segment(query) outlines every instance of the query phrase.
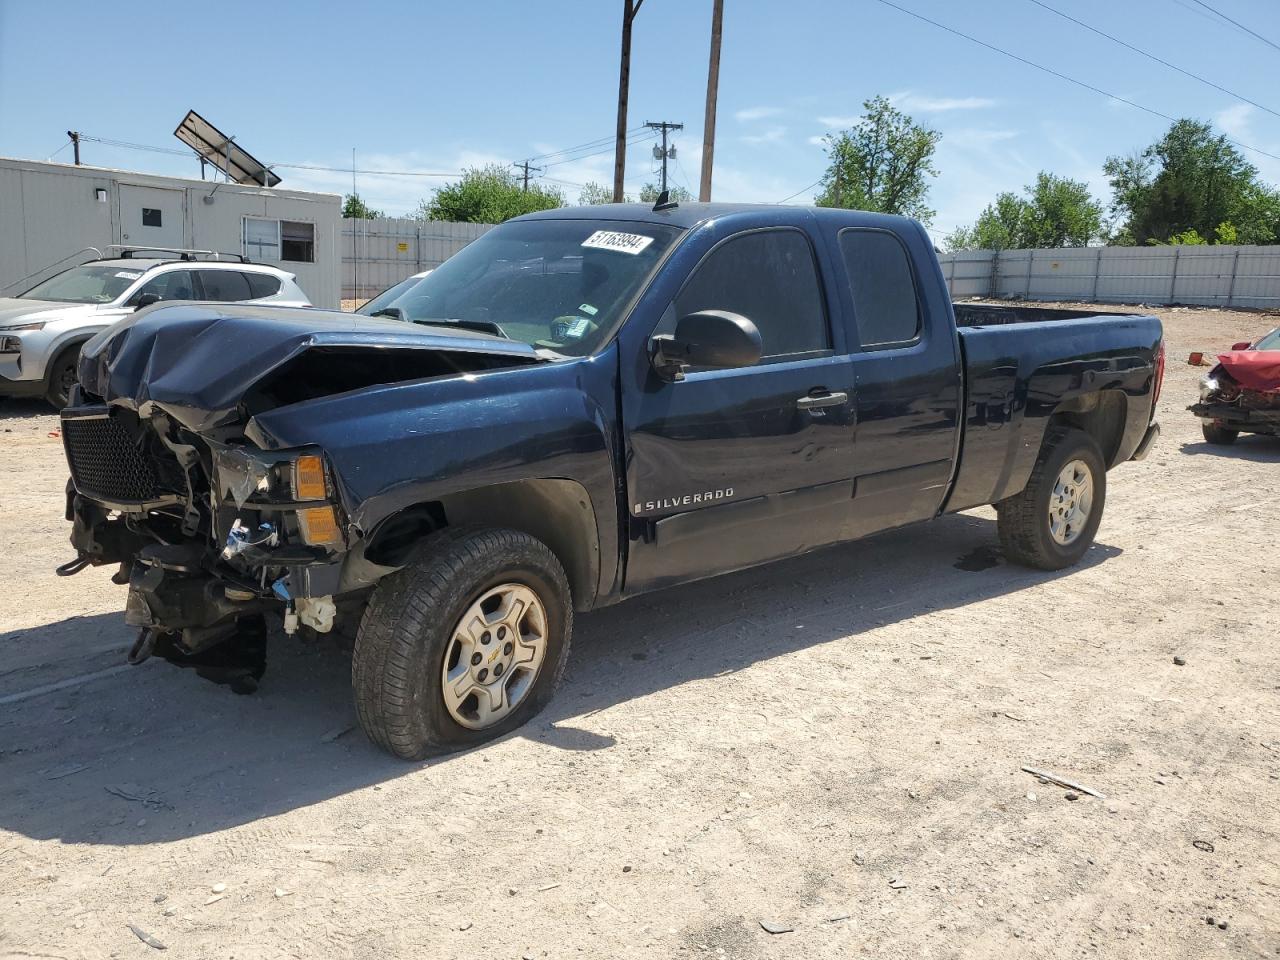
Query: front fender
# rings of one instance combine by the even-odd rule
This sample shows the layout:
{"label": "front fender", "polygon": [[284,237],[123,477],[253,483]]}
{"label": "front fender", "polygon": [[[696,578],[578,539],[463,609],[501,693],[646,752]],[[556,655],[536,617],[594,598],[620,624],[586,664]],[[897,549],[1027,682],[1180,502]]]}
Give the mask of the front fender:
{"label": "front fender", "polygon": [[472,490],[527,480],[562,479],[574,481],[587,492],[600,539],[600,582],[606,590],[617,570],[619,516],[614,467],[617,457],[616,362],[612,349],[596,357],[374,387],[300,403],[259,414],[249,424],[247,435],[266,450],[317,444],[329,459],[340,498],[356,537],[368,534],[383,520],[417,504],[447,499]]}

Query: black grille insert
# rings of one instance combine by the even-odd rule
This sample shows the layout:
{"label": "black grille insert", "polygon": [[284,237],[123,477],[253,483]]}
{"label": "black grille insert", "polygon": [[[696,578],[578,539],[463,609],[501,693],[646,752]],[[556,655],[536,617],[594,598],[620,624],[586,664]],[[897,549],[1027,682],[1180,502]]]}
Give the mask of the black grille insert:
{"label": "black grille insert", "polygon": [[105,407],[65,409],[62,414],[62,430],[67,459],[76,489],[87,497],[110,504],[146,504],[171,498],[159,483],[151,459],[143,447],[143,436],[135,421],[132,431],[121,416]]}

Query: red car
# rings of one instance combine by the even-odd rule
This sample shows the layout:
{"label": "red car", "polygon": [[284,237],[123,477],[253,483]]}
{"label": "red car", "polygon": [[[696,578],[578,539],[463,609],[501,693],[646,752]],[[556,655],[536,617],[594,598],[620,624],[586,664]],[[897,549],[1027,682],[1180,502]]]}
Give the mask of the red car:
{"label": "red car", "polygon": [[1202,419],[1204,439],[1211,444],[1231,444],[1242,433],[1280,435],[1280,327],[1255,342],[1243,342],[1234,344],[1230,352],[1219,355],[1219,362],[1201,382],[1200,401],[1187,409]]}

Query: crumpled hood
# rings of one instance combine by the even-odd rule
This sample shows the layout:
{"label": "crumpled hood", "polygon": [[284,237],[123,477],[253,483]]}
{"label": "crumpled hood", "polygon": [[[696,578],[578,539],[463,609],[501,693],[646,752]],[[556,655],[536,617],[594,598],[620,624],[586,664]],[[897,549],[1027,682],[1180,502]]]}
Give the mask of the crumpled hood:
{"label": "crumpled hood", "polygon": [[82,388],[110,404],[137,410],[150,401],[190,429],[200,431],[234,422],[240,416],[239,405],[246,392],[272,371],[312,348],[355,347],[484,354],[534,362],[540,360],[531,345],[464,329],[458,331],[307,308],[260,307],[201,303],[188,305],[162,304],[139,311],[94,337],[82,350],[79,375]]}
{"label": "crumpled hood", "polygon": [[57,319],[59,315],[73,314],[81,316],[95,312],[95,305],[90,304],[72,303],[15,298],[0,298],[0,329],[31,319],[49,320]]}
{"label": "crumpled hood", "polygon": [[1268,350],[1250,350],[1246,351],[1231,351],[1218,356],[1220,368],[1244,388],[1257,391],[1273,391],[1280,390],[1280,351]]}

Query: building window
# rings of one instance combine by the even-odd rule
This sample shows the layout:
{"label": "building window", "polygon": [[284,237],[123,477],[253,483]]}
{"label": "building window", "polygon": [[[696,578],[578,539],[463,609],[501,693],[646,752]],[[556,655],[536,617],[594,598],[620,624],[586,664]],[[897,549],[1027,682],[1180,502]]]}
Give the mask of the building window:
{"label": "building window", "polygon": [[315,223],[246,217],[244,221],[243,239],[244,253],[252,259],[311,263],[315,261]]}
{"label": "building window", "polygon": [[280,260],[280,221],[246,217],[243,221],[243,246],[246,256],[256,260]]}
{"label": "building window", "polygon": [[280,221],[281,243],[281,259],[285,261],[303,262],[308,263],[315,262],[315,223],[288,221]]}
{"label": "building window", "polygon": [[146,208],[142,208],[142,225],[149,227],[162,227],[162,212],[160,209]]}

